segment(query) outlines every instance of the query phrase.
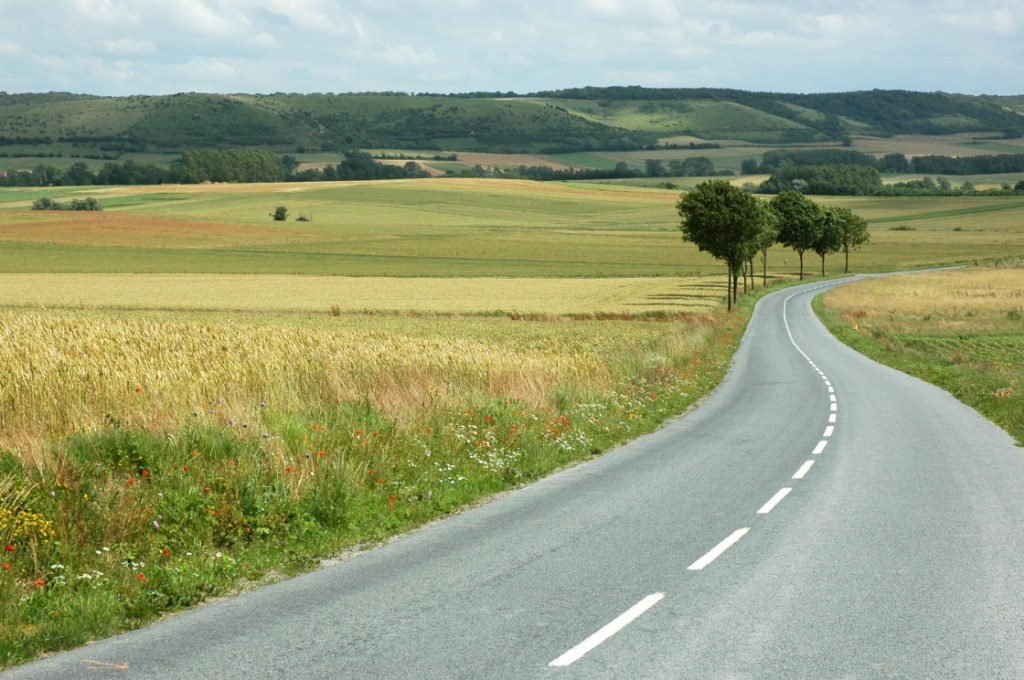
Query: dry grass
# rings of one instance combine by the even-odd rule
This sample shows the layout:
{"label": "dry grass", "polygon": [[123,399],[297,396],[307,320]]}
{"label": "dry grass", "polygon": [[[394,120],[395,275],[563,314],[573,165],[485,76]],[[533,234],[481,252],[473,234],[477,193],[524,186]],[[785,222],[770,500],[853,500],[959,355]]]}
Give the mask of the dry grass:
{"label": "dry grass", "polygon": [[908,332],[926,326],[930,332],[955,332],[967,328],[977,331],[982,327],[987,331],[1021,329],[1023,322],[1013,317],[1024,312],[1024,268],[974,268],[964,270],[950,270],[897,277],[872,279],[841,287],[826,295],[826,304],[840,311],[845,319],[862,326],[879,326],[887,331]]}
{"label": "dry grass", "polygon": [[106,274],[0,274],[0,305],[81,308],[230,310],[343,313],[368,310],[376,311],[457,314],[503,313],[554,315],[673,313],[707,312],[719,306],[724,287],[720,277],[577,279],[522,278],[417,278],[262,275]]}

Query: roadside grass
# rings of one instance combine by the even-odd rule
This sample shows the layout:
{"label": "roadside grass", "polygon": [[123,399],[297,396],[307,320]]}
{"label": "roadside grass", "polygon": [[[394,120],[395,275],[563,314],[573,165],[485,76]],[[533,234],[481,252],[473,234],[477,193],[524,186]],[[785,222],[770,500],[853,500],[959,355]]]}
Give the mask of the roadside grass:
{"label": "roadside grass", "polygon": [[1024,270],[1018,262],[1016,266],[982,267],[862,281],[838,288],[815,300],[814,307],[831,332],[848,345],[874,359],[942,387],[1008,431],[1019,443],[1024,446]]}
{"label": "roadside grass", "polygon": [[685,320],[575,320],[553,316],[534,321],[487,317],[323,316],[163,312],[1,311],[0,371],[8,377],[0,387],[0,583],[0,667],[143,625],[164,613],[314,568],[321,559],[401,533],[499,491],[529,482],[657,427],[713,389],[726,371],[761,288],[729,315],[720,308]]}

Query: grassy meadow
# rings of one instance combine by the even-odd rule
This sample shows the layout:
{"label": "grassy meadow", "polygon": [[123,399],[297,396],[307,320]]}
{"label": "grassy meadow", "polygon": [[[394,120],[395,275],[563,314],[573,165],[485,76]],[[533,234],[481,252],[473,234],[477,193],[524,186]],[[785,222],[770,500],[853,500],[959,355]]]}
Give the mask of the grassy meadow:
{"label": "grassy meadow", "polygon": [[834,334],[851,346],[881,362],[941,386],[1007,430],[1024,446],[1024,269],[1019,263],[1003,267],[979,267],[867,280],[836,289],[815,302],[819,313]]}
{"label": "grassy meadow", "polygon": [[[674,191],[602,184],[431,179],[396,182],[0,189],[0,480],[0,666],[150,622],[160,614],[303,570],[348,547],[379,540],[591,455],[655,427],[708,392],[723,375],[751,311],[752,295],[731,316],[722,311],[723,267],[679,238]],[[872,220],[872,243],[851,259],[858,272],[991,258],[1024,251],[1024,198],[853,199],[826,200],[849,206]],[[105,210],[94,213],[31,211],[31,202],[40,197],[97,196]],[[778,248],[769,257],[775,280],[792,280],[798,258]],[[273,222],[268,214],[279,204],[313,221]]]}
{"label": "grassy meadow", "polygon": [[[677,228],[676,191],[602,184],[434,179],[385,182],[32,189],[11,189],[0,192],[0,272],[201,273],[457,277],[643,277],[718,274],[722,266],[681,239]],[[853,258],[859,270],[889,270],[1018,254],[1024,241],[1024,197],[833,198],[825,197],[821,202],[845,205],[865,215],[872,223],[872,241]],[[40,197],[96,196],[104,206],[103,212],[87,214],[30,211],[31,202]],[[778,247],[770,256],[772,267],[793,274],[797,257]],[[286,205],[293,216],[307,215],[312,222],[273,222],[268,215],[278,205]],[[890,231],[903,223],[915,231]]]}

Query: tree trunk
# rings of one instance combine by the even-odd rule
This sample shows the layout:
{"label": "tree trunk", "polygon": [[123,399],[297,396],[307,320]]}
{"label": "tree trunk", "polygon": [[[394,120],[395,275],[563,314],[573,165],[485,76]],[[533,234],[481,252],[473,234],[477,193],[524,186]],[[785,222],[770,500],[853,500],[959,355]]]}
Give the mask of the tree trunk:
{"label": "tree trunk", "polygon": [[803,251],[799,251],[800,268],[799,279],[803,280],[804,276],[803,263]]}
{"label": "tree trunk", "polygon": [[845,255],[845,266],[844,273],[849,273],[849,247],[848,245],[844,247]]}
{"label": "tree trunk", "polygon": [[762,251],[763,275],[763,287],[766,287],[767,283],[766,284],[767,276],[766,272],[767,270],[767,250]]}
{"label": "tree trunk", "polygon": [[821,256],[821,274],[824,278],[825,274],[825,256],[823,253]]}
{"label": "tree trunk", "polygon": [[745,295],[747,292],[747,280],[748,276],[747,267],[747,263],[744,261],[742,264],[742,268],[741,270],[743,282],[743,291]]}
{"label": "tree trunk", "polygon": [[733,274],[733,280],[732,284],[733,290],[733,300],[734,306],[738,299],[738,287],[739,269],[735,267]]}
{"label": "tree trunk", "polygon": [[727,280],[727,310],[731,311],[732,307],[732,266],[731,264],[728,265]]}

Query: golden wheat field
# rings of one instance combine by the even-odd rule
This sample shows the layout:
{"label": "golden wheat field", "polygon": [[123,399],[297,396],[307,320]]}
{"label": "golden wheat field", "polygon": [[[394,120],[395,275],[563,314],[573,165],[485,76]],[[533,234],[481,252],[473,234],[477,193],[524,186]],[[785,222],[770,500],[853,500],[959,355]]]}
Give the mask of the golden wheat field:
{"label": "golden wheat field", "polygon": [[577,279],[472,277],[468,278],[420,278],[201,274],[0,274],[0,306],[83,308],[205,310],[240,310],[266,312],[334,312],[376,311],[456,314],[507,313],[559,315],[670,313],[706,312],[717,307],[726,287],[721,277],[581,278]]}
{"label": "golden wheat field", "polygon": [[300,410],[365,399],[378,411],[399,419],[480,397],[514,398],[532,404],[551,404],[560,389],[595,390],[608,388],[634,365],[653,365],[693,352],[713,324],[710,318],[694,318],[687,324],[628,321],[549,321],[534,323],[504,319],[375,317],[267,319],[246,315],[123,314],[1,311],[0,315],[0,443],[27,453],[40,450],[45,440],[73,432],[101,429],[111,424],[156,429],[172,427],[207,412],[213,406],[240,421],[259,422],[262,403],[278,411]]}

